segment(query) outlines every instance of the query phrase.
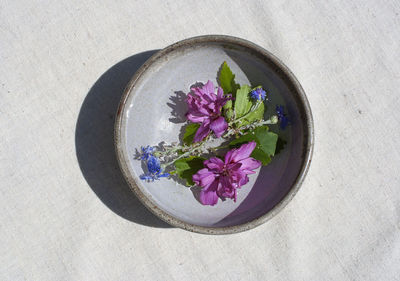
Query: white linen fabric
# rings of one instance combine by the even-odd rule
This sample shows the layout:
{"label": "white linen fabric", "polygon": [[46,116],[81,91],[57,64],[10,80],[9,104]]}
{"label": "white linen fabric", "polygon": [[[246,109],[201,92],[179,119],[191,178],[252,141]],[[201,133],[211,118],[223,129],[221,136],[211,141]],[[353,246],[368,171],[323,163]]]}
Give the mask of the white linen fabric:
{"label": "white linen fabric", "polygon": [[[400,97],[400,1],[318,1],[312,0],[290,1],[75,1],[2,0],[0,4],[0,130],[1,134],[0,149],[0,280],[375,280],[400,280]],[[309,98],[315,121],[315,151],[310,171],[301,189],[294,199],[280,214],[261,226],[240,234],[221,236],[207,236],[169,227],[147,211],[129,190],[118,169],[113,150],[112,131],[116,107],[124,87],[137,68],[156,50],[183,39],[204,34],[224,34],[244,38],[262,46],[280,58],[296,75]]]}

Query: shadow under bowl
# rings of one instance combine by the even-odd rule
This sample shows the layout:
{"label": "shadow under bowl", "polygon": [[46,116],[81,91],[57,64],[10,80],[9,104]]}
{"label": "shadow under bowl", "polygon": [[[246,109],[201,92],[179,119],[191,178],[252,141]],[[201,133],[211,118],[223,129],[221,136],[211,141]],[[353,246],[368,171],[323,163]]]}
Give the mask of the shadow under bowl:
{"label": "shadow under bowl", "polygon": [[[217,35],[210,35],[187,39],[174,44],[153,55],[137,72],[128,85],[121,100],[117,115],[115,127],[115,142],[118,161],[125,178],[131,188],[146,207],[163,220],[173,225],[194,232],[213,234],[226,234],[244,231],[259,225],[272,217],[284,207],[293,197],[301,185],[311,161],[314,136],[311,110],[303,89],[289,69],[273,55],[264,49],[248,41],[234,37]],[[185,93],[189,92],[190,86],[196,83],[204,83],[211,79],[217,86],[217,72],[225,60],[236,75],[235,81],[240,84],[260,85],[267,90],[269,100],[266,104],[265,118],[273,115],[277,104],[284,105],[290,120],[290,125],[283,131],[276,125],[269,126],[271,130],[277,132],[286,143],[280,153],[276,155],[268,166],[263,167],[255,174],[250,176],[250,182],[240,189],[236,203],[231,200],[221,201],[216,206],[204,206],[200,204],[190,189],[172,180],[163,180],[147,183],[138,178],[144,172],[140,162],[134,158],[137,148],[148,145],[156,145],[162,141],[169,143],[179,141],[180,131],[184,121],[184,114],[187,110],[184,100]]]}

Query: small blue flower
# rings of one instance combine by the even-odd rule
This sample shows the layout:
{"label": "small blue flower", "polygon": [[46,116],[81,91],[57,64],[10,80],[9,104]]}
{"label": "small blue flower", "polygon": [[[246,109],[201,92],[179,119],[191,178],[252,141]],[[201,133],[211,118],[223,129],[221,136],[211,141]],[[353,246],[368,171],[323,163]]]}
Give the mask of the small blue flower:
{"label": "small blue flower", "polygon": [[151,155],[148,159],[147,162],[147,166],[149,173],[154,174],[158,172],[160,172],[161,168],[160,164],[159,159]]}
{"label": "small blue flower", "polygon": [[147,161],[147,168],[148,172],[145,174],[140,176],[140,179],[148,181],[153,181],[163,177],[169,177],[169,173],[163,173],[159,160],[159,159],[152,155],[149,155]]}
{"label": "small blue flower", "polygon": [[276,111],[280,125],[281,129],[285,129],[288,124],[289,124],[289,120],[284,112],[284,106],[280,105],[277,105],[276,107]]}
{"label": "small blue flower", "polygon": [[266,96],[266,91],[264,91],[261,87],[256,89],[250,92],[250,97],[254,100],[265,100]]}
{"label": "small blue flower", "polygon": [[143,147],[142,145],[141,149],[142,153],[141,160],[148,160],[151,155],[152,157],[152,154],[154,150],[154,148],[149,146],[149,144],[147,147]]}

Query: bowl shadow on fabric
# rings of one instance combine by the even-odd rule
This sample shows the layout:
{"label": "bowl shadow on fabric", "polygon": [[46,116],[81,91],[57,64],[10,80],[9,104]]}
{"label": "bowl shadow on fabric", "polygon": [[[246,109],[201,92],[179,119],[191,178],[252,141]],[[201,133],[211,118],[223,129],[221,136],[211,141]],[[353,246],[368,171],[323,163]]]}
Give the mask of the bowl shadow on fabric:
{"label": "bowl shadow on fabric", "polygon": [[81,170],[88,184],[101,201],[116,214],[130,221],[143,225],[162,228],[167,228],[172,226],[162,221],[145,208],[130,189],[121,172],[116,158],[113,138],[115,114],[126,86],[134,74],[144,63],[149,58],[159,50],[153,50],[137,54],[125,59],[113,66],[102,75],[91,88],[82,104],[76,126],[75,137],[76,153]]}

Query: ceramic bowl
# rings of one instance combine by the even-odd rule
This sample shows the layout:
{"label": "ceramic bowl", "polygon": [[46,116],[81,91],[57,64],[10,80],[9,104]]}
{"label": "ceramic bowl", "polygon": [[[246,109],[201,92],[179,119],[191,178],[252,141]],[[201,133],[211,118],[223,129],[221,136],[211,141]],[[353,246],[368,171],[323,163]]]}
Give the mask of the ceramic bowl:
{"label": "ceramic bowl", "polygon": [[[187,39],[169,46],[152,56],[137,72],[127,86],[118,110],[115,127],[115,141],[117,157],[122,171],[127,182],[136,195],[148,209],[163,220],[174,226],[199,233],[218,234],[234,233],[250,229],[270,219],[286,205],[294,196],[302,183],[310,164],[313,147],[313,122],[310,107],[302,87],[292,73],[280,60],[264,49],[248,41],[231,36],[210,35]],[[263,167],[250,177],[250,182],[240,189],[236,203],[232,200],[220,201],[216,206],[205,206],[200,204],[196,196],[196,189],[191,189],[171,179],[164,179],[148,183],[138,179],[143,172],[142,163],[135,158],[136,150],[145,145],[156,145],[163,141],[170,143],[180,141],[181,129],[185,121],[184,115],[187,109],[184,98],[193,84],[210,80],[217,86],[217,71],[225,60],[236,75],[236,82],[263,86],[269,94],[265,116],[271,116],[274,112],[276,103],[284,105],[288,113],[291,123],[285,130],[280,130],[278,125],[271,126],[271,130],[277,131],[287,143],[282,152],[276,155],[268,166]]]}

